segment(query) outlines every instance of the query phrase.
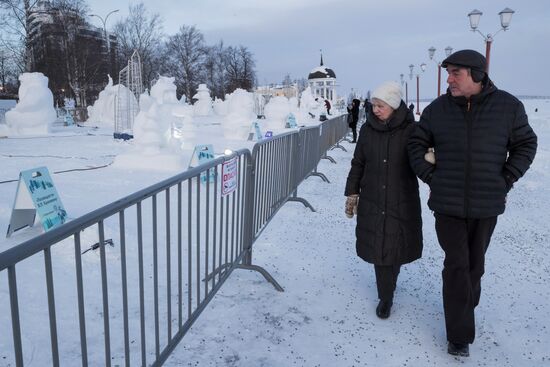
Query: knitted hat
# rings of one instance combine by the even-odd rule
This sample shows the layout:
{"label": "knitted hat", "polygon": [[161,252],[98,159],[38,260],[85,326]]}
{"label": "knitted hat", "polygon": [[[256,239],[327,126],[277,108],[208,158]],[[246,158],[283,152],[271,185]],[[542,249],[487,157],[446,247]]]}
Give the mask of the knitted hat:
{"label": "knitted hat", "polygon": [[399,108],[402,98],[401,89],[398,83],[393,81],[388,81],[390,82],[385,82],[376,88],[372,94],[371,93],[371,98],[375,98],[381,100],[386,103],[395,110]]}
{"label": "knitted hat", "polygon": [[486,74],[486,59],[483,55],[478,52],[473,50],[465,49],[456,52],[452,54],[444,60],[441,64],[442,67],[447,68],[448,65],[453,65],[465,67],[470,68],[471,70],[472,79],[476,82],[480,82],[485,78]]}

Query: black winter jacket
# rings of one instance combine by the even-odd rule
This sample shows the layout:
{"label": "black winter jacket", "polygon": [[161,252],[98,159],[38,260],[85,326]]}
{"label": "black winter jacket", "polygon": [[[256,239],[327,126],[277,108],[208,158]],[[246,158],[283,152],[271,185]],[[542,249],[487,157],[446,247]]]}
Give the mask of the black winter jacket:
{"label": "black winter jacket", "polygon": [[[515,181],[524,175],[535,157],[537,145],[537,137],[530,126],[522,103],[509,93],[497,89],[489,80],[482,91],[468,100],[464,97],[453,97],[449,91],[435,100],[425,108],[408,145],[409,156],[415,173],[425,182],[429,184],[431,191],[428,205],[434,212],[464,218],[483,218],[497,216],[505,211],[505,197]],[[436,164],[432,165],[424,159],[424,155],[429,147],[435,147]]]}
{"label": "black winter jacket", "polygon": [[361,128],[345,189],[345,195],[359,194],[356,234],[356,248],[358,256],[370,263],[377,265],[394,265],[408,263],[420,258],[422,253],[422,221],[417,179],[409,164],[407,152],[407,141],[414,127],[413,121],[407,118],[407,108],[403,102],[385,125],[373,114],[369,114],[369,119]]}

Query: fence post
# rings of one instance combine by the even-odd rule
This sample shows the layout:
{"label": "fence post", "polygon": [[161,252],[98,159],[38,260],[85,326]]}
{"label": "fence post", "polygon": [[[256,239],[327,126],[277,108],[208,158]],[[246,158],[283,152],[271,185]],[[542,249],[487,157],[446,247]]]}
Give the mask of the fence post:
{"label": "fence post", "polygon": [[252,264],[252,246],[254,234],[253,231],[254,204],[255,178],[256,173],[255,170],[255,157],[251,154],[250,157],[247,161],[245,176],[245,183],[246,187],[244,200],[245,205],[243,247],[246,253],[243,259],[244,265],[251,266]]}

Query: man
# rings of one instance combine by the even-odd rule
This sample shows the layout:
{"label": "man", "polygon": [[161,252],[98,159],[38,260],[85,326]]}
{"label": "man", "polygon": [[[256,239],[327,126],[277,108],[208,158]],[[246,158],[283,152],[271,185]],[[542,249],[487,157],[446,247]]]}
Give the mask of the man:
{"label": "man", "polygon": [[[504,212],[507,194],[517,180],[524,175],[534,159],[537,146],[537,137],[530,126],[522,102],[507,92],[497,89],[486,73],[486,58],[474,50],[462,50],[452,54],[441,63],[447,70],[449,87],[446,94],[439,97],[424,109],[419,122],[407,145],[411,166],[420,179],[430,186],[429,208],[434,212],[437,237],[445,255],[443,272],[443,299],[449,354],[469,357],[469,344],[473,343],[475,336],[474,310],[479,302],[481,290],[480,281],[484,272],[485,254],[499,215]],[[433,146],[435,153],[427,153]]]}

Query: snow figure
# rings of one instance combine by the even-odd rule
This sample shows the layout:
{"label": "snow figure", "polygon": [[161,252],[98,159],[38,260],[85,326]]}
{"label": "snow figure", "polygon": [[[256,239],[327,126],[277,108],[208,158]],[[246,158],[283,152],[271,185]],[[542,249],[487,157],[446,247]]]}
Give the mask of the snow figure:
{"label": "snow figure", "polygon": [[254,101],[253,94],[241,89],[237,89],[225,99],[228,104],[228,112],[225,117],[223,125],[224,135],[226,138],[235,139],[246,140],[249,132],[253,123],[257,117],[254,112]]}
{"label": "snow figure", "polygon": [[135,120],[133,129],[134,137],[133,142],[134,149],[127,154],[117,156],[115,160],[115,167],[158,170],[184,170],[184,163],[181,156],[181,136],[175,133],[174,127],[179,125],[178,117],[174,115],[173,110],[178,108],[181,104],[176,95],[176,87],[174,83],[175,78],[161,76],[152,88],[150,98],[143,94],[139,100],[144,102]]}
{"label": "snow figure", "polygon": [[289,100],[290,111],[294,114],[297,114],[299,111],[299,102],[297,97],[291,97]]}
{"label": "snow figure", "polygon": [[140,111],[148,111],[151,106],[152,106],[153,102],[153,100],[147,91],[146,91],[139,96],[139,101]]}
{"label": "snow figure", "polygon": [[227,115],[228,111],[228,103],[225,101],[219,98],[215,98],[213,105],[214,112],[218,115],[220,116],[224,116]]}
{"label": "snow figure", "polygon": [[266,119],[265,121],[262,121],[263,130],[268,131],[283,130],[285,127],[286,119],[290,111],[291,113],[289,100],[283,96],[277,96],[272,98],[271,98],[269,102],[265,105],[264,112]]}
{"label": "snow figure", "polygon": [[185,103],[185,96],[182,96],[178,104],[172,105],[172,115],[174,116],[173,129],[173,139],[179,139],[180,143],[180,147],[183,147],[184,142],[194,140],[196,136],[197,127],[193,124],[194,106]]}
{"label": "snow figure", "polygon": [[175,78],[163,77],[161,76],[151,89],[151,102],[148,110],[141,110],[137,116],[134,125],[134,138],[137,144],[141,145],[145,154],[155,154],[169,145],[172,133],[172,125],[174,118],[172,114],[172,106],[179,103],[176,96],[176,87],[174,83]]}
{"label": "snow figure", "polygon": [[89,117],[86,123],[96,125],[103,125],[113,127],[115,119],[115,104],[118,86],[113,86],[113,79],[108,75],[108,84],[99,94],[98,99],[94,102],[93,106],[88,106],[87,108]]}
{"label": "snow figure", "polygon": [[299,121],[308,125],[319,124],[319,116],[322,112],[326,111],[324,108],[324,104],[320,102],[312,95],[310,87],[307,87],[302,93],[300,99],[300,106]]}
{"label": "snow figure", "polygon": [[11,110],[6,113],[5,117],[8,128],[11,135],[48,135],[48,125],[55,121],[57,116],[55,111],[52,92],[48,88],[48,78],[41,73],[23,73],[18,77],[21,83],[19,89],[19,103]]}
{"label": "snow figure", "polygon": [[210,92],[206,85],[207,84],[200,84],[198,88],[197,92],[193,97],[193,99],[197,99],[193,106],[195,116],[209,116],[212,112],[212,101],[210,97]]}

